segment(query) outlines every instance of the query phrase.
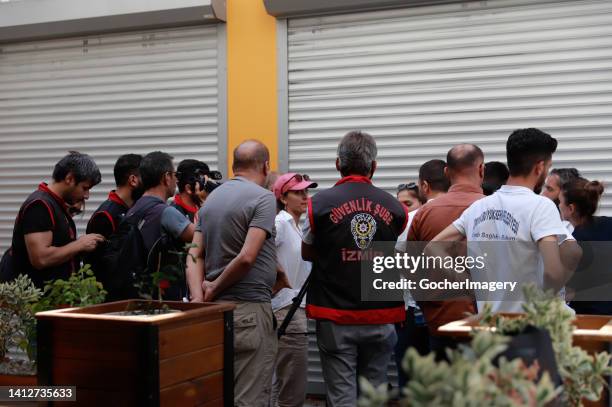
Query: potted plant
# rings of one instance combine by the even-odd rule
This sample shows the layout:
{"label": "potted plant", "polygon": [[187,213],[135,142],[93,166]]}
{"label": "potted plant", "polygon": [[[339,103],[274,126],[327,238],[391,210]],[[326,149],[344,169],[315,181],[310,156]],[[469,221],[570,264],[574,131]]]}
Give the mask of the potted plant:
{"label": "potted plant", "polygon": [[0,283],[0,385],[36,385],[35,350],[33,337],[36,329],[35,311],[34,307],[42,296],[41,290],[35,288],[31,280],[26,275],[20,275],[15,280],[5,283]]}
{"label": "potted plant", "polygon": [[[509,338],[483,330],[475,335],[470,345],[462,344],[455,350],[449,351],[449,362],[436,362],[433,353],[422,357],[411,347],[407,352],[403,361],[403,367],[410,377],[400,401],[401,406],[427,407],[432,406],[448,407],[455,406],[491,406],[520,407],[524,406],[543,407],[553,400],[559,392],[552,383],[547,372],[538,378],[539,369],[537,365],[526,366],[521,359],[507,360],[503,358],[495,362],[496,357],[506,349]],[[359,402],[360,407],[385,406],[391,398],[398,394],[388,390],[386,384],[375,389],[362,377],[360,381],[362,396]]]}
{"label": "potted plant", "polygon": [[[410,379],[403,391],[400,405],[411,406],[481,406],[545,406],[552,402],[565,406],[581,406],[586,401],[597,401],[606,385],[604,377],[612,374],[611,355],[606,352],[600,352],[592,355],[572,342],[575,331],[574,316],[559,297],[539,291],[533,286],[526,289],[526,301],[523,314],[506,315],[492,314],[489,308],[480,315],[445,329],[447,333],[464,333],[467,328],[472,336],[472,342],[459,345],[458,349],[448,352],[449,362],[436,362],[433,355],[421,356],[411,348],[403,359],[403,367]],[[513,338],[530,326],[536,327],[548,332],[561,381],[560,386],[555,386],[548,372],[542,372],[537,362],[529,365],[520,358],[509,360],[502,355]],[[384,406],[396,393],[390,392],[383,386],[377,389],[362,379],[362,395],[360,407]]]}
{"label": "potted plant", "polygon": [[34,308],[36,312],[59,308],[80,307],[98,304],[104,302],[107,293],[104,289],[101,283],[97,281],[88,263],[74,273],[66,280],[59,279],[46,282],[43,295]]}
{"label": "potted plant", "polygon": [[[612,356],[606,351],[590,353],[574,341],[577,318],[560,297],[540,291],[531,285],[524,290],[527,300],[523,307],[523,314],[506,316],[492,314],[489,308],[485,309],[479,322],[481,327],[495,328],[496,335],[512,335],[522,330],[528,325],[532,325],[548,330],[552,339],[552,345],[563,385],[563,391],[561,397],[563,405],[576,406],[581,406],[584,401],[596,401],[600,399],[602,391],[607,385],[604,377],[612,374],[611,360]],[[598,317],[608,322],[611,317]],[[586,320],[592,320],[587,316]],[[608,341],[611,339],[608,334]]]}
{"label": "potted plant", "polygon": [[4,383],[13,385],[27,383],[32,385],[36,383],[36,353],[37,349],[35,312],[59,308],[76,307],[97,304],[103,302],[106,294],[101,285],[95,278],[87,264],[65,280],[60,279],[47,282],[43,291],[37,289],[27,275],[20,275],[12,281],[0,284],[0,362],[0,374],[4,374],[0,380]]}
{"label": "potted plant", "polygon": [[175,278],[173,274],[183,270],[185,255],[181,255],[177,264],[139,277],[135,283],[143,299],[126,300],[78,308],[62,309],[37,313],[38,357],[38,379],[40,385],[55,385],[76,386],[77,399],[84,405],[160,405],[201,406],[233,405],[233,303],[191,303],[160,300],[168,280]]}

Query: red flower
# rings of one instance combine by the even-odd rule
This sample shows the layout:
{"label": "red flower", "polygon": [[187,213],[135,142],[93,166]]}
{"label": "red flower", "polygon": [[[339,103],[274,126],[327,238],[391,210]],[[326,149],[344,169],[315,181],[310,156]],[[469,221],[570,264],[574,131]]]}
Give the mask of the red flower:
{"label": "red flower", "polygon": [[170,283],[169,281],[164,279],[165,280],[160,280],[158,285],[160,289],[164,290],[170,287]]}

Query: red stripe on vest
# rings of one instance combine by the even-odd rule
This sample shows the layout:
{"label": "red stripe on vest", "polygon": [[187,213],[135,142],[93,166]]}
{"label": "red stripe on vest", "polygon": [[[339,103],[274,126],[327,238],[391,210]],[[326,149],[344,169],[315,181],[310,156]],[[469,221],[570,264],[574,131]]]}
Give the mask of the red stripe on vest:
{"label": "red stripe on vest", "polygon": [[307,201],[308,209],[308,214],[310,226],[310,229],[312,233],[315,233],[315,229],[313,212],[312,203],[312,199],[309,197]]}
{"label": "red stripe on vest", "polygon": [[111,201],[128,209],[129,207],[121,198],[116,192],[117,191],[113,190],[109,192],[108,199]]}
{"label": "red stripe on vest", "polygon": [[401,322],[405,321],[405,309],[403,304],[397,307],[391,308],[364,310],[343,310],[307,304],[306,311],[308,318],[330,320],[338,324],[344,325],[359,324],[367,325],[376,324],[383,324]]}
{"label": "red stripe on vest", "polygon": [[46,193],[50,195],[66,212],[69,217],[70,215],[68,211],[68,206],[64,199],[59,196],[49,189],[48,185],[43,182],[38,186],[38,190]]}
{"label": "red stripe on vest", "polygon": [[102,214],[106,216],[110,222],[112,227],[113,233],[116,231],[116,227],[115,222],[112,216],[109,212],[105,211],[101,211],[96,213],[97,214]]}

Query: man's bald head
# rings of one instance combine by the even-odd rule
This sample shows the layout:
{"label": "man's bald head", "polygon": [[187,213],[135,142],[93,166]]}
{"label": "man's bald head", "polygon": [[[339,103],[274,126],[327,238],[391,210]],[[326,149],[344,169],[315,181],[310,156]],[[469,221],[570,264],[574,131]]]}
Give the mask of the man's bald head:
{"label": "man's bald head", "polygon": [[484,161],[484,155],[482,151],[478,146],[471,144],[459,144],[450,149],[447,155],[447,166],[449,171],[453,173],[460,173],[469,170],[476,170]]}
{"label": "man's bald head", "polygon": [[249,170],[258,170],[270,160],[270,156],[268,148],[262,143],[256,140],[248,140],[243,142],[234,149],[233,154],[233,163],[232,168],[234,172]]}

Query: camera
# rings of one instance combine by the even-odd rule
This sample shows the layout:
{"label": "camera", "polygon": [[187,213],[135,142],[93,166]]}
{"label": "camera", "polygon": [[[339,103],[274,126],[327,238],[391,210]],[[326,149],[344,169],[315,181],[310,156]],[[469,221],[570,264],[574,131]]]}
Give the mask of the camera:
{"label": "camera", "polygon": [[207,174],[208,176],[208,180],[204,182],[204,177],[201,176],[200,183],[203,187],[203,189],[208,195],[215,189],[223,183],[219,182],[222,178],[221,172],[217,171],[211,171]]}

